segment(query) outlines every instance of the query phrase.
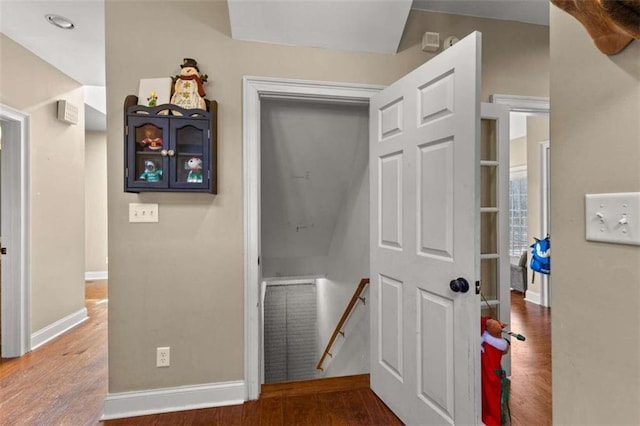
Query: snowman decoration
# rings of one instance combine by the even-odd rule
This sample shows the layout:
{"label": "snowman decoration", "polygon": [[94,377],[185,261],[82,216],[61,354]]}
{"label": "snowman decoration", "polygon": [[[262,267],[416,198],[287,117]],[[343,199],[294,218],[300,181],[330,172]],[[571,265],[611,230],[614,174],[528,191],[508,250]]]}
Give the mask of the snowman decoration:
{"label": "snowman decoration", "polygon": [[[199,70],[196,60],[191,58],[184,58],[180,74],[174,78],[174,92],[171,98],[171,104],[177,105],[186,109],[206,109],[204,98],[206,94],[202,84],[207,82],[208,77],[206,74],[201,76]],[[174,112],[175,116],[181,114]]]}
{"label": "snowman decoration", "polygon": [[202,174],[202,168],[203,164],[201,159],[197,157],[192,157],[186,162],[186,167],[189,171],[187,178],[187,182],[196,183],[202,183],[203,179]]}

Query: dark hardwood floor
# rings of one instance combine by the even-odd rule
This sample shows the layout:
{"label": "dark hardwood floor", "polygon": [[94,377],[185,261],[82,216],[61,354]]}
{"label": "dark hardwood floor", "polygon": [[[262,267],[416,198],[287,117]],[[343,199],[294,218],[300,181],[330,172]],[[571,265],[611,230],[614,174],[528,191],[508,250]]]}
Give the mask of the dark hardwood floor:
{"label": "dark hardwood floor", "polygon": [[551,381],[551,309],[531,303],[525,301],[522,293],[512,291],[511,298],[511,321],[510,330],[525,335],[526,339],[523,343],[512,338],[511,350],[512,362],[510,404],[512,419],[512,425],[529,425],[544,426],[552,424]]}
{"label": "dark hardwood floor", "polygon": [[[402,424],[368,387],[368,377],[337,378],[320,384],[312,381],[292,384],[265,385],[260,401],[252,401],[241,405],[179,412],[100,422],[103,400],[107,392],[107,281],[87,283],[87,306],[89,319],[69,332],[21,358],[0,360],[0,425],[273,425],[397,425]],[[514,342],[512,346],[513,362],[511,402],[512,425],[551,425],[550,313],[548,309],[525,302],[519,293],[512,293],[512,329],[527,336],[526,342]]]}
{"label": "dark hardwood floor", "polygon": [[361,375],[347,377],[263,385],[260,400],[247,402],[242,405],[196,410],[123,419],[104,422],[107,426],[152,425],[227,425],[272,426],[295,425],[315,426],[330,425],[402,425],[401,421],[391,412],[369,388],[369,375]]}
{"label": "dark hardwood floor", "polygon": [[0,425],[78,425],[95,424],[102,414],[102,404],[107,391],[107,306],[105,302],[107,295],[106,280],[87,284],[85,304],[90,318],[70,331],[20,358],[0,359]]}

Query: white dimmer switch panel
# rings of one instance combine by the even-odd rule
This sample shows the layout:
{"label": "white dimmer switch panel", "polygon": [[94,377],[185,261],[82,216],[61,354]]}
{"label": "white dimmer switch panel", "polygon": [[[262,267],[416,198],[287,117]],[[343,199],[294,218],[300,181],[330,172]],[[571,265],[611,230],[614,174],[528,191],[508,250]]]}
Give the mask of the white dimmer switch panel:
{"label": "white dimmer switch panel", "polygon": [[621,244],[640,245],[640,193],[611,193],[607,194],[585,194],[586,239],[592,241],[607,242]]}

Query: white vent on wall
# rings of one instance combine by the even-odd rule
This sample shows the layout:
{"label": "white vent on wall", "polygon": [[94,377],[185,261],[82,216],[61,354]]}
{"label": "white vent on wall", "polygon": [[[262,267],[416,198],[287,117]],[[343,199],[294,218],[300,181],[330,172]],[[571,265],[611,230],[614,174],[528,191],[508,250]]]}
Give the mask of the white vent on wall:
{"label": "white vent on wall", "polygon": [[57,103],[57,118],[61,121],[75,125],[78,124],[78,107],[65,100],[59,100]]}
{"label": "white vent on wall", "polygon": [[440,46],[440,37],[439,33],[433,32],[424,32],[422,39],[422,43],[421,45],[422,51],[429,52],[434,52],[438,50]]}

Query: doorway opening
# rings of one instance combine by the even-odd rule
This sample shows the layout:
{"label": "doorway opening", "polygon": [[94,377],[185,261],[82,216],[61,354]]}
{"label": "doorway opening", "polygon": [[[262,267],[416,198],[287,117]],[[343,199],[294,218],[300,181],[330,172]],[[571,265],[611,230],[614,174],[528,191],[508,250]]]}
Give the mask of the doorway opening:
{"label": "doorway opening", "polygon": [[3,144],[1,160],[0,192],[2,196],[0,207],[2,248],[10,255],[3,255],[1,266],[1,317],[2,358],[19,357],[30,350],[30,307],[29,212],[29,116],[25,113],[0,104],[0,120],[2,127],[2,138]]}
{"label": "doorway opening", "polygon": [[[306,273],[300,270],[284,273],[279,271],[300,266],[298,262],[275,262],[270,265],[284,265],[270,271],[269,263],[264,263],[261,223],[262,211],[262,202],[270,202],[275,200],[264,200],[261,157],[264,151],[262,145],[262,118],[264,101],[283,100],[312,103],[316,105],[341,105],[346,108],[353,107],[367,108],[370,98],[383,88],[375,86],[357,85],[250,77],[245,77],[243,82],[244,120],[244,138],[245,234],[245,373],[248,399],[257,399],[260,393],[260,386],[264,381],[264,359],[262,325],[263,319],[264,272],[281,279]],[[317,235],[327,230],[320,226],[321,222],[309,221],[303,216],[304,221],[292,224],[290,231],[294,240],[305,233],[313,233]],[[280,178],[288,181],[292,187],[312,184],[311,170],[304,169]],[[312,158],[313,162],[322,167],[317,168],[318,173],[329,173],[331,165],[321,158]],[[312,257],[309,263],[316,266],[328,261]],[[317,280],[324,280],[326,272],[315,272]],[[320,140],[316,144],[332,145],[335,141]],[[326,235],[320,235],[321,239],[326,242]],[[323,206],[314,207],[322,212]],[[320,283],[318,288],[321,289],[324,284]],[[305,267],[306,272],[313,269]],[[313,252],[309,247],[309,254]],[[341,200],[336,204],[341,205]]]}
{"label": "doorway opening", "polygon": [[350,321],[341,329],[344,340],[330,348],[332,355],[317,368],[323,353],[360,280],[369,275],[369,177],[368,173],[369,121],[368,105],[338,102],[282,99],[263,99],[261,103],[261,169],[260,229],[262,278],[268,283],[262,303],[264,310],[263,323],[264,383],[365,374],[369,372],[369,332],[367,308],[356,308],[351,312]]}
{"label": "doorway opening", "polygon": [[508,106],[510,110],[510,128],[509,239],[511,302],[511,330],[527,337],[525,343],[512,340],[511,351],[511,403],[513,422],[529,423],[533,418],[543,422],[551,420],[551,340],[550,333],[551,311],[551,292],[548,277],[536,273],[535,280],[532,285],[533,276],[529,266],[531,246],[535,238],[542,238],[551,233],[549,218],[549,180],[548,156],[550,144],[549,139],[549,99],[501,95],[493,95],[492,101]]}
{"label": "doorway opening", "polygon": [[[463,208],[470,204],[479,208],[477,189],[479,166],[477,153],[480,46],[480,34],[474,33],[440,56],[403,77],[378,96],[371,97],[371,152],[369,161],[375,165],[371,170],[370,245],[382,253],[372,254],[371,273],[375,280],[370,315],[375,318],[370,347],[377,367],[371,366],[371,387],[383,400],[398,403],[390,405],[411,423],[420,418],[456,419],[460,422],[471,422],[479,417],[477,401],[469,396],[479,395],[479,380],[475,380],[481,354],[473,342],[480,312],[479,299],[464,277],[478,278],[479,233],[477,208]],[[263,266],[260,226],[260,198],[262,181],[260,177],[260,151],[247,142],[248,138],[260,149],[260,117],[262,108],[259,88],[244,86],[245,142],[243,153],[247,156],[245,213],[247,220],[246,273],[248,291],[246,297],[249,330],[246,335],[252,341],[260,339],[259,319],[261,303],[259,291]],[[253,386],[257,389],[261,381],[251,382],[260,372],[259,349],[253,354],[248,341],[246,359],[259,361],[245,369],[250,399]],[[415,396],[416,384],[422,393],[403,406],[409,393]],[[427,278],[416,280],[416,276],[425,274],[420,265],[431,268]],[[435,399],[446,402],[446,412],[432,404]],[[441,324],[446,321],[447,328],[455,333],[444,334]],[[388,270],[383,274],[378,263],[384,262]],[[446,383],[446,387],[432,387],[433,383]],[[410,220],[414,213],[419,220]],[[454,370],[453,359],[458,359]],[[402,261],[394,262],[401,255]]]}
{"label": "doorway opening", "polygon": [[534,276],[532,271],[528,269],[530,246],[536,239],[541,239],[550,234],[549,211],[549,125],[548,114],[538,114],[511,111],[510,116],[510,178],[509,189],[510,205],[509,226],[510,244],[509,248],[513,273],[512,278],[512,288],[523,294],[527,301],[550,308],[549,277],[538,274]]}

